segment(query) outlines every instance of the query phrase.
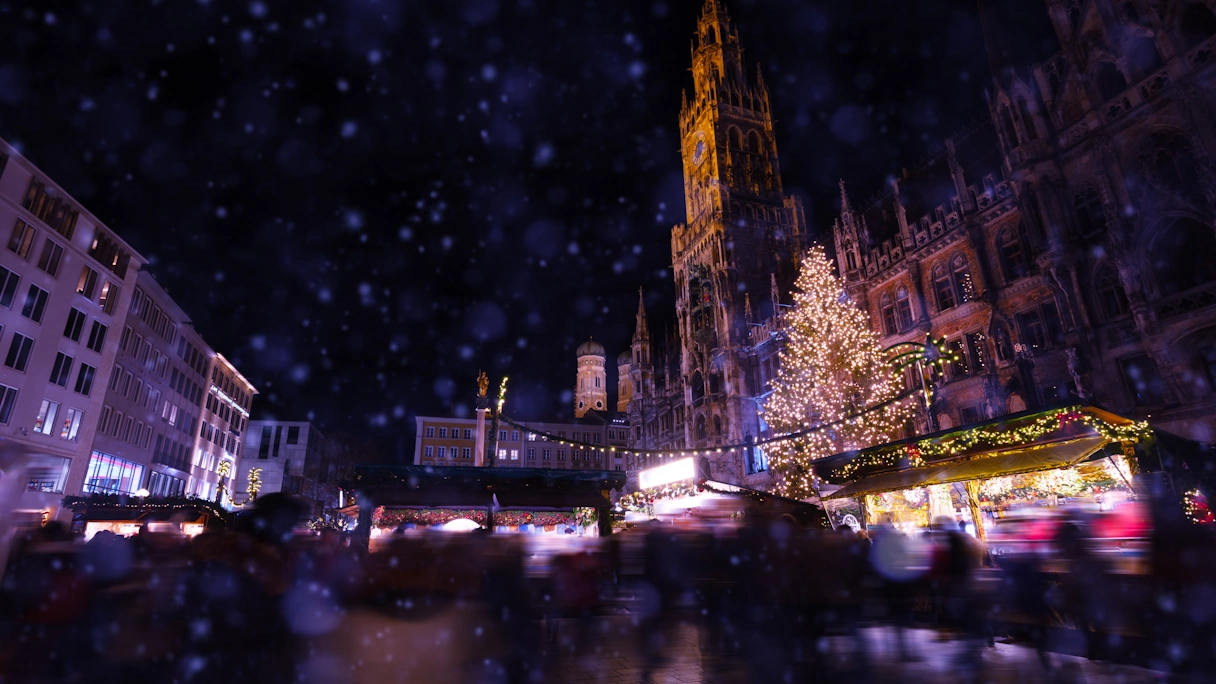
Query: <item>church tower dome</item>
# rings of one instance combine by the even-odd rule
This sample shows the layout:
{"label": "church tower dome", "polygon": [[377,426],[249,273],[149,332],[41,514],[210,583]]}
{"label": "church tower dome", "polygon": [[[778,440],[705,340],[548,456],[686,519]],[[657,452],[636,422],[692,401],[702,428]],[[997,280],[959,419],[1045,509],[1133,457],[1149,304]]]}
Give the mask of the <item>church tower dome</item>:
{"label": "church tower dome", "polygon": [[582,418],[588,410],[604,411],[607,407],[606,357],[604,347],[590,338],[576,349],[577,365],[575,403],[575,416]]}

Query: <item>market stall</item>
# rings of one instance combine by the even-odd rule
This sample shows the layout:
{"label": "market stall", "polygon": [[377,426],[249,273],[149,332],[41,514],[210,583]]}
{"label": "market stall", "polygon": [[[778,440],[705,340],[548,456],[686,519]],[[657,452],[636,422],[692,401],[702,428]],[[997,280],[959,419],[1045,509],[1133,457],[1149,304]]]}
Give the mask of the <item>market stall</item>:
{"label": "market stall", "polygon": [[837,455],[815,463],[815,474],[821,481],[839,487],[824,499],[859,498],[868,520],[903,525],[923,525],[958,512],[971,525],[976,536],[985,539],[985,509],[990,517],[1012,502],[1058,504],[1062,498],[1082,498],[1096,506],[1134,491],[1132,477],[1136,467],[1136,448],[1153,434],[1146,425],[1091,406],[1074,405],[1016,414],[963,427]]}
{"label": "market stall", "polygon": [[607,533],[610,490],[623,489],[626,480],[623,472],[582,470],[570,471],[542,468],[444,467],[415,466],[357,466],[350,482],[343,484],[344,498],[350,503],[343,512],[360,520],[356,534],[363,533],[370,540],[399,531],[420,529],[453,530],[485,530],[534,534],[563,534],[573,532]]}
{"label": "market stall", "polygon": [[650,520],[654,519],[670,522],[701,520],[740,520],[756,515],[775,517],[787,517],[800,525],[817,527],[825,523],[821,509],[812,504],[778,496],[770,493],[711,480],[695,464],[692,457],[674,461],[639,473],[639,490],[622,497],[616,506],[625,512],[628,519]]}

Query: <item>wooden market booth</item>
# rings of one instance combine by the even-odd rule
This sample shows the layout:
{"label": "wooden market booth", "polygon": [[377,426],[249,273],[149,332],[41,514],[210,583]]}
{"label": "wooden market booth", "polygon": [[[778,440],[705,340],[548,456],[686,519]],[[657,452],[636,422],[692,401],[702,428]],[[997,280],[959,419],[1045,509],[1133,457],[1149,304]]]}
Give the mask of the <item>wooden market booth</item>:
{"label": "wooden market booth", "polygon": [[406,525],[423,528],[441,526],[455,520],[468,521],[490,531],[504,527],[525,528],[538,531],[568,522],[574,524],[577,509],[595,509],[596,524],[601,535],[610,534],[610,491],[624,489],[626,478],[625,472],[593,470],[562,470],[549,468],[404,466],[363,465],[355,467],[351,480],[343,484],[347,513],[359,521],[355,535],[361,545],[369,542],[372,529],[392,529]]}
{"label": "wooden market booth", "polygon": [[1070,468],[1083,463],[1107,460],[1129,488],[1137,458],[1153,434],[1147,425],[1089,405],[1073,404],[1014,414],[995,419],[837,455],[816,462],[813,467],[818,479],[840,488],[822,498],[826,501],[860,497],[864,501],[874,495],[960,483],[964,484],[978,539],[986,539],[980,507],[980,482],[994,478]]}

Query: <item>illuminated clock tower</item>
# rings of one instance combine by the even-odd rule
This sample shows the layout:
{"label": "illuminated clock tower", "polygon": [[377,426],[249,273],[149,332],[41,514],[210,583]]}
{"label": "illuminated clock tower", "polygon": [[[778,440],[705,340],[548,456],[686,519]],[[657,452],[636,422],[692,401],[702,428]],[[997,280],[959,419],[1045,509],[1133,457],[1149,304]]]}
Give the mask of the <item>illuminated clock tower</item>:
{"label": "illuminated clock tower", "polygon": [[[789,293],[796,277],[799,255],[807,240],[804,210],[798,197],[784,196],[768,92],[758,66],[749,79],[738,34],[724,7],[716,0],[705,0],[692,47],[693,97],[684,96],[680,119],[687,223],[672,228],[672,251],[677,298],[677,314],[682,350],[681,364],[687,413],[685,442],[690,449],[742,442],[747,435],[759,436],[757,401],[764,390],[751,353],[750,325],[773,315],[772,283],[775,276],[778,292]],[[715,475],[743,482],[746,478],[741,457],[724,455],[712,464]],[[754,311],[755,320],[747,320],[747,311]]]}

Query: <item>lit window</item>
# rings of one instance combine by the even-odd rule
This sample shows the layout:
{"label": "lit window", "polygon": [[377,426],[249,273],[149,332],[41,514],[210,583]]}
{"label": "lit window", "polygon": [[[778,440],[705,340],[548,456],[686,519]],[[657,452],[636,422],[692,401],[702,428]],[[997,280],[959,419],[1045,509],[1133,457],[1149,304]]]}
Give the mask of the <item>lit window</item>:
{"label": "lit window", "polygon": [[84,266],[77,286],[77,292],[92,301],[95,293],[98,277],[98,273],[87,266]]}
{"label": "lit window", "polygon": [[8,244],[8,249],[13,252],[19,257],[23,259],[27,259],[36,233],[33,227],[19,219],[16,223]]}
{"label": "lit window", "polygon": [[106,493],[133,494],[141,488],[144,467],[136,463],[97,451],[93,451],[86,474],[84,491],[92,493]]}
{"label": "lit window", "polygon": [[41,404],[38,416],[35,423],[34,432],[51,435],[54,428],[54,423],[59,406],[59,403],[44,398]]}
{"label": "lit window", "polygon": [[519,449],[510,449],[510,460],[515,461],[519,460]]}
{"label": "lit window", "polygon": [[63,439],[70,441],[76,441],[81,421],[83,417],[83,411],[73,408],[68,408],[65,415],[60,436]]}

